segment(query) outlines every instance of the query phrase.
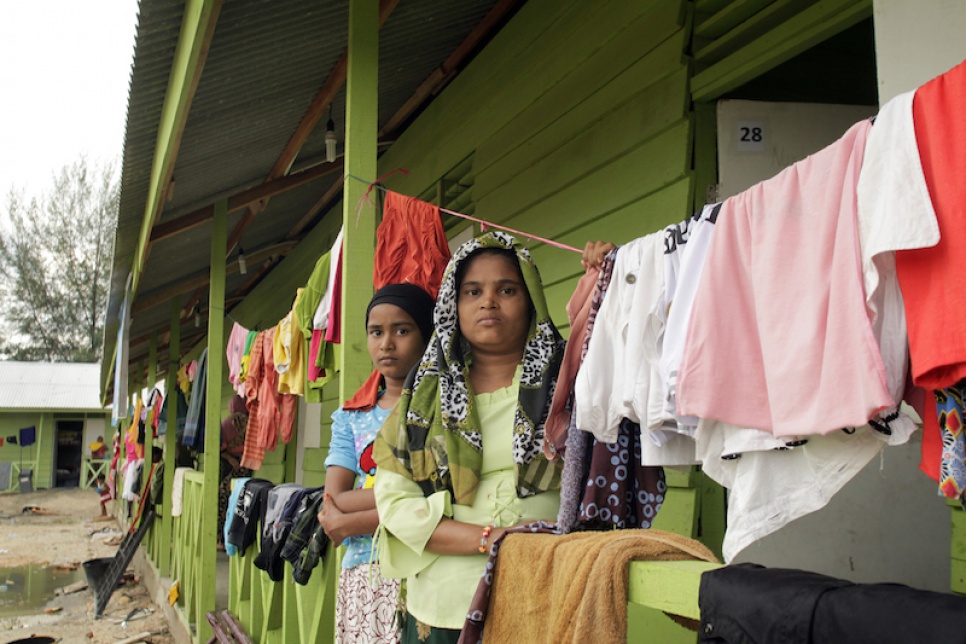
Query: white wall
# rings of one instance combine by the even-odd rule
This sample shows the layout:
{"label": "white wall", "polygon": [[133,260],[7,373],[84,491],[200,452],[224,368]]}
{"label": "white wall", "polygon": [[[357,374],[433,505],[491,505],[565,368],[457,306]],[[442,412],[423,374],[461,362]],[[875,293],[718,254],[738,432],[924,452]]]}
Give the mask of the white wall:
{"label": "white wall", "polygon": [[839,138],[851,125],[876,113],[875,107],[804,103],[739,100],[722,100],[717,102],[717,143],[719,167],[719,199],[723,200],[746,190],[760,181],[773,177],[789,166],[820,150]]}
{"label": "white wall", "polygon": [[873,7],[879,98],[881,105],[898,94],[912,90],[934,77],[944,72],[966,59],[966,3],[962,0],[875,0]]}

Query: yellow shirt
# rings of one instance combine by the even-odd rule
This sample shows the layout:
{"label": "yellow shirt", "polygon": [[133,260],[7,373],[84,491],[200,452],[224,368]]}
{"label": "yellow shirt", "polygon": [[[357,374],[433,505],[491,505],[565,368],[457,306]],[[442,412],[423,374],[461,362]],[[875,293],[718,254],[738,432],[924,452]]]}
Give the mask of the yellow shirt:
{"label": "yellow shirt", "polygon": [[[295,320],[294,303],[293,308],[277,325],[273,345],[273,357],[276,371],[279,375],[278,391],[284,394],[305,395],[305,367],[303,353],[305,342]],[[304,289],[298,289],[295,301],[296,305]]]}
{"label": "yellow shirt", "polygon": [[511,386],[488,394],[475,395],[475,400],[482,428],[483,458],[480,484],[472,506],[453,504],[449,492],[437,492],[426,498],[413,480],[382,468],[376,470],[375,497],[383,530],[377,542],[381,572],[385,577],[407,578],[406,608],[418,621],[440,628],[461,629],[487,560],[486,554],[458,556],[434,554],[424,548],[443,516],[482,526],[492,524],[503,527],[538,519],[556,521],[559,505],[559,492],[554,491],[523,498],[517,496],[515,486],[515,468],[512,456],[512,437],[519,382],[515,380]]}

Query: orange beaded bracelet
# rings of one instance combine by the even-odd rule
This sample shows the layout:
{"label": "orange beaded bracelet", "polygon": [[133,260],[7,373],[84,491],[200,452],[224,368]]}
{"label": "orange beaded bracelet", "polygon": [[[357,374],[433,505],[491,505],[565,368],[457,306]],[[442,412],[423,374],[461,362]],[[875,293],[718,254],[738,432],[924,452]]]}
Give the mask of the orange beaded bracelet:
{"label": "orange beaded bracelet", "polygon": [[482,536],[478,548],[478,552],[481,554],[485,554],[487,551],[487,547],[486,547],[488,539],[492,531],[495,526],[492,524],[483,528]]}

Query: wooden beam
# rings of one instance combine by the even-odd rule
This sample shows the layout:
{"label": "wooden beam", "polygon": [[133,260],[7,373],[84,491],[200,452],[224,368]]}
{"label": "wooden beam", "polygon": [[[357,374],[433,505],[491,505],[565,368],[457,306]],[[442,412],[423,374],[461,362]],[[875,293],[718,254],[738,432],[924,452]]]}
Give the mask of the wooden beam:
{"label": "wooden beam", "polygon": [[691,560],[683,561],[631,561],[628,579],[628,602],[645,606],[700,621],[698,601],[700,578],[703,573],[720,567],[720,564]]}
{"label": "wooden beam", "polygon": [[[210,275],[209,269],[201,271],[176,282],[147,293],[137,299],[132,308],[132,315],[161,304],[175,296],[180,295],[205,286],[209,283]],[[250,262],[253,266],[272,257],[279,256],[285,256],[297,246],[297,241],[291,240],[265,247],[246,253],[246,261]],[[226,262],[225,270],[227,274],[235,274],[239,269],[237,261],[233,260]]]}
{"label": "wooden beam", "polygon": [[342,309],[343,349],[340,362],[339,399],[345,400],[351,397],[371,371],[372,365],[361,334],[355,330],[365,328],[364,312],[372,293],[372,270],[375,246],[375,213],[373,208],[365,208],[357,215],[355,204],[364,196],[365,184],[350,178],[349,174],[374,181],[377,175],[379,38],[376,0],[353,0],[349,6],[349,52],[346,99],[346,143],[343,209],[343,256]]}
{"label": "wooden beam", "polygon": [[[224,336],[225,302],[225,265],[220,261],[225,245],[227,230],[227,200],[221,200],[216,205],[212,226],[211,249],[211,270],[207,329],[208,345],[207,371],[205,397],[205,417],[204,448],[205,460],[202,508],[200,565],[202,570],[210,571],[216,568],[216,538],[218,514],[220,433],[217,429],[221,420],[222,389],[225,378],[224,370],[225,340]],[[198,595],[197,615],[216,610],[215,575],[203,575]],[[198,632],[200,639],[207,639],[212,632],[199,619]]]}
{"label": "wooden beam", "polygon": [[872,0],[823,0],[805,10],[696,75],[691,80],[692,99],[697,102],[711,101],[735,89],[872,15]]}
{"label": "wooden beam", "polygon": [[[346,49],[332,70],[290,139],[266,179],[271,180],[286,174],[311,133],[346,81],[347,71],[348,49]],[[228,238],[227,250],[230,251],[238,242],[258,213],[250,207]],[[378,22],[379,29],[383,25],[397,5],[399,0],[380,0]]]}
{"label": "wooden beam", "polygon": [[815,0],[777,0],[766,8],[754,15],[716,39],[697,48],[694,54],[694,60],[702,66],[699,70],[719,61],[745,44],[768,32],[815,3]]}
{"label": "wooden beam", "polygon": [[429,96],[437,94],[451,81],[460,65],[495,29],[501,22],[521,4],[521,0],[499,0],[469,34],[440,66],[431,73],[420,85],[413,94],[379,131],[379,138],[393,136],[398,128],[422,105]]}
{"label": "wooden beam", "polygon": [[[322,163],[300,172],[271,180],[228,197],[228,211],[233,212],[245,207],[250,206],[273,196],[303,185],[317,179],[342,170],[342,159],[330,163]],[[210,220],[214,213],[214,205],[209,204],[177,218],[157,225],[151,232],[151,243],[159,242],[196,227]]]}
{"label": "wooden beam", "polygon": [[331,203],[343,191],[343,181],[340,180],[335,182],[322,196],[305,214],[287,234],[285,239],[295,239],[299,237],[302,232],[312,221],[320,211]]}
{"label": "wooden beam", "polygon": [[[335,98],[346,82],[347,74],[348,49],[346,49],[327,77],[318,93],[277,160],[269,174],[269,179],[281,176],[287,173],[302,147]],[[398,0],[381,0],[379,10],[379,28],[383,25],[398,4]]]}
{"label": "wooden beam", "polygon": [[714,40],[753,16],[774,2],[774,0],[737,0],[710,16],[695,27],[694,34],[699,38],[707,40]]}

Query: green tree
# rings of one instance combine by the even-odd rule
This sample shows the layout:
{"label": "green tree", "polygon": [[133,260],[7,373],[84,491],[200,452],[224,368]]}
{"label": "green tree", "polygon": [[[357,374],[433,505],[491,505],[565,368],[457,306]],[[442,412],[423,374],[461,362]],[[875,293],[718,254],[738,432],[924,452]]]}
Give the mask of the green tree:
{"label": "green tree", "polygon": [[54,174],[52,187],[38,198],[26,199],[21,191],[10,190],[5,209],[0,215],[0,318],[3,328],[0,344],[0,359],[93,362],[98,359],[102,340],[119,197],[119,184],[112,165],[97,166],[82,158]]}

